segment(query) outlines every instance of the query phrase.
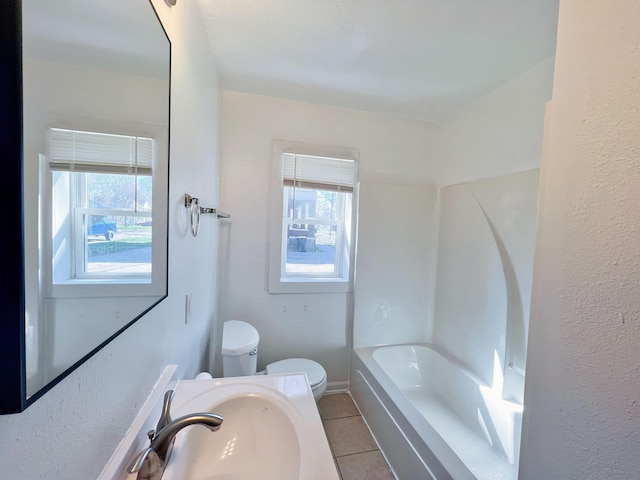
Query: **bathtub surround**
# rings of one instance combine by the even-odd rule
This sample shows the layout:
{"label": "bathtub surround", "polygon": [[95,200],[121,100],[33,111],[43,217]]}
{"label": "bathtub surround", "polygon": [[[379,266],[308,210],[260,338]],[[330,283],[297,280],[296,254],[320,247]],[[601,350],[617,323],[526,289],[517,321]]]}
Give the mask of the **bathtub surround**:
{"label": "bathtub surround", "polygon": [[538,169],[485,180],[446,187],[440,190],[440,217],[434,330],[432,340],[457,357],[488,384],[504,389],[506,398],[512,398],[522,404],[531,285],[537,209],[539,174]]}
{"label": "bathtub surround", "polygon": [[[425,303],[425,310],[409,312],[388,303],[373,300],[371,293],[381,281],[390,284],[387,292],[408,291],[408,306],[428,298],[427,292],[417,293],[413,284],[406,287],[393,285],[395,279],[408,277],[424,255],[413,254],[414,263],[374,261],[381,248],[364,239],[358,259],[354,329],[355,356],[352,360],[351,392],[394,468],[402,472],[399,478],[416,478],[417,474],[439,478],[448,474],[456,478],[516,478],[521,429],[524,365],[537,208],[538,170],[532,170],[438,189],[438,211],[431,216],[440,222],[426,232],[439,232],[434,304]],[[386,247],[391,245],[404,252],[412,252],[403,239],[420,238],[415,232],[421,217],[413,215],[417,219],[410,223],[387,244],[385,235],[376,237]],[[363,199],[360,222],[365,232],[369,223],[380,224],[380,218],[365,208]],[[415,347],[384,347],[376,350],[372,345],[418,343]],[[436,354],[424,347],[427,342],[433,342]],[[393,230],[393,221],[386,220],[385,230]],[[361,261],[365,273],[360,281]],[[395,201],[402,198],[396,189]],[[416,450],[419,456],[408,459]]]}
{"label": "bathtub surround", "polygon": [[[361,183],[361,192],[354,318],[354,351],[351,368],[350,387],[355,400],[400,478],[417,478],[517,478],[528,324],[536,222],[544,106],[551,94],[552,64],[550,59],[456,113],[430,133],[429,155],[437,165],[437,185],[419,187]],[[421,369],[417,358],[395,358],[391,364],[404,365],[405,372],[397,371],[391,376],[372,357],[372,346],[433,343],[450,362],[430,361]],[[391,380],[403,379],[413,374],[410,384],[420,388],[407,389]],[[469,451],[483,452],[475,458]],[[453,180],[465,182],[447,186]]]}
{"label": "bathtub surround", "polygon": [[363,180],[360,185],[360,202],[354,312],[354,347],[398,343],[427,342],[431,337],[433,326],[432,318],[437,235],[437,189],[433,186],[381,183]]}
{"label": "bathtub surround", "polygon": [[[528,294],[530,283],[536,199],[535,169],[540,166],[544,106],[550,97],[553,74],[553,59],[549,59],[448,117],[440,126],[426,128],[427,141],[423,155],[422,170],[435,173],[430,182],[417,184],[408,177],[395,178],[391,175],[371,175],[362,177],[356,276],[354,346],[431,341],[436,328],[441,336],[446,334],[444,321],[437,326],[433,317],[435,298],[436,255],[455,255],[438,238],[443,208],[450,208],[442,196],[451,197],[446,187],[456,184],[452,191],[471,188],[469,196],[478,188],[491,192],[491,183],[483,189],[481,180],[504,176],[504,180],[495,181],[503,186],[504,201],[512,203],[512,210],[498,221],[498,231],[514,222],[521,227],[526,224],[525,240],[522,246],[515,228],[505,241],[518,277],[523,312],[528,312]],[[518,206],[510,196],[509,187],[517,193],[525,177],[529,178],[527,188],[521,199],[528,198],[526,220],[519,219]],[[461,223],[479,221],[481,233],[492,233],[477,202]],[[497,277],[504,277],[495,241],[491,239],[490,252]],[[389,298],[382,292],[402,292],[411,288],[415,294],[402,293],[402,306],[397,306],[394,298]],[[494,197],[486,211],[490,218],[500,211],[500,197]],[[393,263],[380,254],[381,245],[392,245],[395,256]],[[421,170],[407,164],[401,171],[418,176]],[[461,241],[473,231],[460,232]],[[464,186],[465,182],[478,182],[476,187]],[[512,176],[514,172],[523,172],[522,177]],[[397,280],[407,277],[406,285]]]}
{"label": "bathtub surround", "polygon": [[[209,204],[218,205],[219,178],[218,141],[219,128],[217,79],[200,13],[194,2],[182,2],[170,9],[163,0],[152,0],[172,42],[171,151],[169,231],[169,297],[75,371],[22,414],[0,416],[0,462],[3,478],[30,479],[50,478],[75,480],[96,478],[126,432],[165,365],[179,364],[178,378],[191,378],[208,365],[207,351],[210,332],[217,320],[216,279],[217,222],[203,225],[200,235],[194,239],[188,231],[183,199],[185,191],[193,191]],[[184,293],[192,291],[192,314],[188,325],[184,324]]]}

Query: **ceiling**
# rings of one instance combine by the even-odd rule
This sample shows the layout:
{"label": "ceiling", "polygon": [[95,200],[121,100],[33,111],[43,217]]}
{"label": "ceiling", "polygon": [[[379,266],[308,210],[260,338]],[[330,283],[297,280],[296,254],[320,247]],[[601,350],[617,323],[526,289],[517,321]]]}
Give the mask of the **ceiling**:
{"label": "ceiling", "polygon": [[29,0],[22,3],[23,53],[26,58],[50,61],[111,71],[155,76],[161,78],[167,76],[167,59],[169,55],[169,41],[150,2],[122,0],[107,2],[102,0]]}
{"label": "ceiling", "polygon": [[428,121],[440,121],[447,113],[486,93],[554,55],[559,0],[198,0],[204,17],[222,88],[396,115]]}

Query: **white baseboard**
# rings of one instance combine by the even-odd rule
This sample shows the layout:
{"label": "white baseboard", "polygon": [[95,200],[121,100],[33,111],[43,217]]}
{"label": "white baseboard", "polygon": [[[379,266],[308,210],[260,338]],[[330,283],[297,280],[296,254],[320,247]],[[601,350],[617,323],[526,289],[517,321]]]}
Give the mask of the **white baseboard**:
{"label": "white baseboard", "polygon": [[325,394],[329,394],[340,393],[348,392],[349,388],[349,384],[348,381],[343,381],[339,382],[329,382],[325,391]]}

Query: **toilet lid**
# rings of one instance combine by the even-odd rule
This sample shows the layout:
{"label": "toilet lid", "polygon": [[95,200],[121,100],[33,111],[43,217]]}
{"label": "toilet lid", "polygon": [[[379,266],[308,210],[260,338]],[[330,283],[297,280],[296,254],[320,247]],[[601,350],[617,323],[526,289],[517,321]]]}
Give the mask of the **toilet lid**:
{"label": "toilet lid", "polygon": [[326,379],[326,373],[323,367],[318,363],[312,360],[299,358],[292,358],[279,361],[269,364],[266,368],[267,374],[278,374],[302,372],[306,373],[309,383],[312,388],[321,383]]}
{"label": "toilet lid", "polygon": [[231,320],[224,322],[223,327],[222,343],[221,354],[226,355],[237,356],[245,354],[256,348],[259,342],[259,335],[256,329],[251,325],[245,322],[236,320]]}

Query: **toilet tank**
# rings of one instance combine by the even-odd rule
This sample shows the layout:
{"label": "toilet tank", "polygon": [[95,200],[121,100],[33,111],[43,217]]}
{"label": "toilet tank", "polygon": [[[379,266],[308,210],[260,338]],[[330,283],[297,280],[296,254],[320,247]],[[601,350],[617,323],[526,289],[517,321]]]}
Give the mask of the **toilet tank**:
{"label": "toilet tank", "polygon": [[259,335],[256,329],[251,325],[245,322],[236,320],[228,320],[223,326],[222,344],[223,372],[224,377],[256,375],[257,365],[257,351],[259,340]]}

